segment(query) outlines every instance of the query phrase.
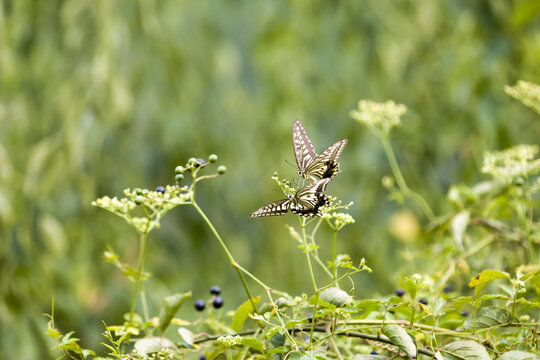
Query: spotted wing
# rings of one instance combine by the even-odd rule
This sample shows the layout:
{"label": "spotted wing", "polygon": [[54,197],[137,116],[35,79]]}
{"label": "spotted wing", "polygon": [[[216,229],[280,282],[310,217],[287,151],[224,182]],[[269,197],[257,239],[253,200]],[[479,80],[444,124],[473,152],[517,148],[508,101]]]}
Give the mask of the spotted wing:
{"label": "spotted wing", "polygon": [[293,147],[296,161],[300,174],[303,174],[308,167],[313,161],[317,156],[313,145],[310,140],[304,127],[300,120],[296,120],[293,126]]}
{"label": "spotted wing", "polygon": [[320,207],[324,206],[329,204],[329,198],[323,193],[331,179],[329,178],[325,178],[309,184],[302,188],[295,194],[293,202],[290,207],[292,212],[299,215],[307,217],[321,216]]}
{"label": "spotted wing", "polygon": [[333,144],[325,150],[312,161],[304,171],[304,178],[316,179],[313,177],[318,177],[322,179],[328,178],[331,179],[340,172],[338,160],[344,148],[348,141],[346,138]]}
{"label": "spotted wing", "polygon": [[288,199],[282,199],[284,200],[279,200],[266,205],[253,212],[250,216],[251,218],[259,217],[274,216],[278,216],[286,214],[291,206],[291,201]]}

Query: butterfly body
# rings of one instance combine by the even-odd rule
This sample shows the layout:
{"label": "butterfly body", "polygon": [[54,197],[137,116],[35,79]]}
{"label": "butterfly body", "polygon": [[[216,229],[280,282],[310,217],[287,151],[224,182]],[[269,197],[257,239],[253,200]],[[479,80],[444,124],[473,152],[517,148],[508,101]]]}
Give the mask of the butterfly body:
{"label": "butterfly body", "polygon": [[294,194],[289,194],[287,198],[273,202],[262,207],[252,213],[249,217],[256,217],[277,216],[286,214],[289,210],[293,213],[301,216],[308,217],[321,216],[322,214],[320,208],[329,204],[329,198],[323,193],[330,180],[331,179],[327,178],[318,180],[303,187]]}
{"label": "butterfly body", "polygon": [[314,181],[318,178],[323,179],[327,178],[331,179],[340,172],[338,160],[344,148],[348,141],[347,139],[343,139],[333,144],[321,153],[318,156],[300,120],[296,120],[293,126],[293,146],[295,157],[299,171],[297,172],[302,178]]}

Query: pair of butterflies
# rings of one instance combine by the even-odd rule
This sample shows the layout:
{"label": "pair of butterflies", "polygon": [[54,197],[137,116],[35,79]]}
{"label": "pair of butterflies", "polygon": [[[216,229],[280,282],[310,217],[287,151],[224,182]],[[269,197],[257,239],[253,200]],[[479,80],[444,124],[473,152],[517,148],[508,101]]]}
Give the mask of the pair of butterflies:
{"label": "pair of butterflies", "polygon": [[320,216],[322,215],[320,208],[329,204],[329,198],[323,193],[329,183],[340,170],[339,164],[337,161],[347,143],[347,139],[340,140],[329,147],[319,155],[316,154],[314,147],[309,138],[300,120],[296,120],[293,126],[293,147],[299,175],[304,179],[312,180],[313,182],[303,187],[293,195],[289,194],[287,198],[273,202],[262,207],[252,213],[250,217],[278,216],[286,213],[290,210],[292,213],[307,217]]}

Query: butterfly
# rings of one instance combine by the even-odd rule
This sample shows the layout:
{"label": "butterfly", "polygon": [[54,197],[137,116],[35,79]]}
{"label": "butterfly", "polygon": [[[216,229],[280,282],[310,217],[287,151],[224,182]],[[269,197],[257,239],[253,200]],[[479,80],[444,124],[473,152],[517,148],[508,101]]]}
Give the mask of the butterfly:
{"label": "butterfly", "polygon": [[320,209],[323,206],[329,205],[330,202],[328,197],[323,193],[331,179],[327,178],[324,178],[311,183],[303,187],[294,194],[289,194],[287,198],[273,202],[262,207],[252,213],[250,217],[256,217],[277,216],[286,214],[289,210],[293,213],[306,217],[322,216]]}
{"label": "butterfly", "polygon": [[303,125],[300,120],[296,120],[293,126],[293,147],[297,165],[299,170],[298,174],[305,179],[317,180],[317,177],[322,179],[327,178],[331,179],[341,170],[337,161],[348,141],[347,139],[343,139],[330,146],[319,155],[316,154],[314,147],[307,134]]}

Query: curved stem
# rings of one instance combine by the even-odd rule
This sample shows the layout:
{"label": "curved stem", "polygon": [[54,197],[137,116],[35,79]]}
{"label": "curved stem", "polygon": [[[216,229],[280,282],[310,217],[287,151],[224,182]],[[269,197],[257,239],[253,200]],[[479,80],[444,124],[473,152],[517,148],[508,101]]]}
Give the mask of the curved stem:
{"label": "curved stem", "polygon": [[423,197],[419,194],[409,189],[402,174],[391,146],[387,135],[381,132],[377,135],[381,140],[382,144],[390,165],[393,174],[402,193],[416,202],[420,207],[431,222],[435,222],[436,218],[433,212]]}
{"label": "curved stem", "polygon": [[[337,282],[337,273],[336,254],[336,244],[337,234],[337,230],[334,230],[333,239],[333,278],[334,282]],[[335,284],[338,286],[339,288],[339,284]]]}
{"label": "curved stem", "polygon": [[[254,310],[257,312],[257,308],[245,279],[241,270],[244,270],[238,264],[223,241],[221,237],[211,222],[206,215],[194,200],[192,205],[203,219],[206,223],[218,241],[220,245],[225,252],[228,258],[230,263],[236,270]],[[255,276],[251,276],[252,278]],[[262,284],[261,282],[258,283]]]}
{"label": "curved stem", "polygon": [[309,246],[307,242],[305,229],[305,225],[301,217],[299,215],[298,217],[300,224],[302,236],[302,239],[304,244],[305,252],[311,279],[314,292],[317,293],[318,290],[317,287],[314,275],[309,252]]}

